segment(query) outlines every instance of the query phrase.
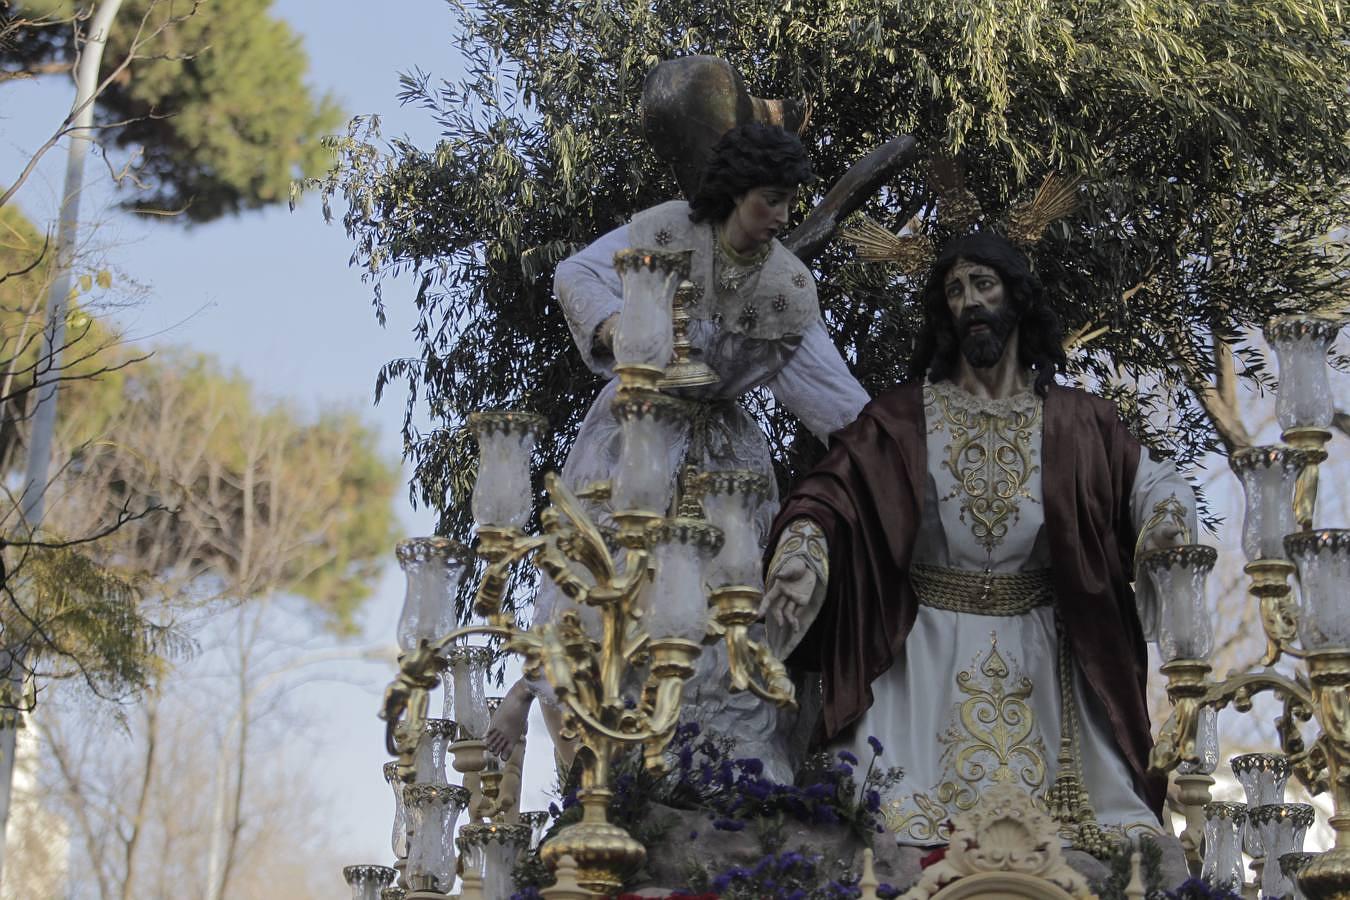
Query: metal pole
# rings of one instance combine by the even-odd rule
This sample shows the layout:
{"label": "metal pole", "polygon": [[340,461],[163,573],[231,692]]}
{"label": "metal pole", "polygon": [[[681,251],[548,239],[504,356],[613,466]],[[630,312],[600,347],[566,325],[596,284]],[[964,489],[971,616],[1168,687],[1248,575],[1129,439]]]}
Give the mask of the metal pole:
{"label": "metal pole", "polygon": [[[42,348],[36,377],[58,375],[62,348],[65,338],[65,323],[76,245],[80,197],[83,188],[85,160],[90,147],[95,93],[98,87],[100,67],[108,32],[123,0],[101,0],[93,14],[76,67],[76,89],[54,260],[55,276],[47,299]],[[19,498],[23,527],[36,531],[43,514],[43,500],[49,474],[56,417],[57,385],[53,382],[38,392],[29,447],[24,488]],[[18,714],[0,716],[0,874],[2,878],[5,853],[5,832],[9,816],[17,732]],[[23,647],[0,647],[0,677],[4,678],[5,697],[16,706],[22,694],[24,678]]]}

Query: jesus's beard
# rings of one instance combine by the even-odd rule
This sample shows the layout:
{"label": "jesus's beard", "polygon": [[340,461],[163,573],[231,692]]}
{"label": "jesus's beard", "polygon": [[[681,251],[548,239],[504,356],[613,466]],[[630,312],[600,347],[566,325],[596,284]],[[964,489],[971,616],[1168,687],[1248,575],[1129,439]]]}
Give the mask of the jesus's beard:
{"label": "jesus's beard", "polygon": [[[1010,305],[1006,305],[997,313],[977,307],[965,310],[957,324],[962,355],[971,366],[982,369],[996,365],[1002,359],[1009,338],[1018,321],[1017,315]],[[985,325],[986,330],[975,332],[970,330],[976,325]]]}

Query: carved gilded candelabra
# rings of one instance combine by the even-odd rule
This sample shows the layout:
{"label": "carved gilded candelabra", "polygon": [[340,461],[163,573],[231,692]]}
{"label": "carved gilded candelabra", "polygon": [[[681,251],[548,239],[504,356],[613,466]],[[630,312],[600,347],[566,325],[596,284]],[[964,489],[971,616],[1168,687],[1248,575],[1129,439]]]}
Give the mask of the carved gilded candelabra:
{"label": "carved gilded candelabra", "polygon": [[[398,676],[387,690],[382,716],[386,719],[388,750],[398,757],[396,772],[405,781],[415,777],[418,739],[425,726],[428,691],[435,687],[457,646],[473,634],[495,639],[522,657],[525,676],[548,690],[564,715],[563,737],[578,742],[580,821],[563,828],[541,848],[541,857],[556,870],[565,856],[575,861],[577,883],[592,891],[611,894],[645,857],[644,847],[607,818],[612,766],[619,754],[640,746],[646,767],[661,772],[667,766],[664,752],[677,723],[685,684],[706,640],[726,641],[733,685],[781,705],[793,702],[792,688],[779,662],[747,633],[759,600],[758,549],[750,542],[749,499],[768,487],[749,473],[708,473],[688,481],[708,509],[707,519],[681,515],[666,457],[678,431],[688,429],[692,403],[661,392],[672,359],[679,364],[677,384],[706,383],[706,376],[690,370],[688,355],[674,353],[671,300],[689,265],[686,254],[629,249],[615,256],[625,295],[614,347],[620,386],[613,406],[621,428],[622,452],[613,479],[574,493],[553,473],[544,477],[549,504],[540,514],[541,533],[524,532],[532,503],[528,462],[544,419],[520,412],[482,412],[469,417],[480,447],[479,473],[472,500],[483,572],[474,601],[476,623],[460,628],[409,628]],[[551,614],[525,631],[504,608],[511,569],[526,562],[535,565],[558,590]],[[457,771],[475,772],[485,765],[480,732],[451,745]],[[703,572],[716,554],[715,611],[711,622]],[[597,521],[583,501],[607,501],[612,522]]]}
{"label": "carved gilded candelabra", "polygon": [[[1163,599],[1160,645],[1174,715],[1162,730],[1150,760],[1154,770],[1189,769],[1191,802],[1205,797],[1217,750],[1216,712],[1230,704],[1239,711],[1250,710],[1253,696],[1269,691],[1284,703],[1276,728],[1284,755],[1260,764],[1291,772],[1313,794],[1330,792],[1335,810],[1329,821],[1335,833],[1335,847],[1310,859],[1265,860],[1266,892],[1282,863],[1298,875],[1298,886],[1313,900],[1350,898],[1350,530],[1314,528],[1318,464],[1324,460],[1332,407],[1326,356],[1340,324],[1313,317],[1289,317],[1270,323],[1265,335],[1278,356],[1281,382],[1277,408],[1285,444],[1249,448],[1234,453],[1229,462],[1245,488],[1246,508],[1242,540],[1251,597],[1258,607],[1268,646],[1260,669],[1213,678],[1206,658],[1213,648],[1209,622],[1204,615],[1204,576],[1215,561],[1213,549],[1194,545],[1146,554],[1139,558]],[[1243,817],[1277,836],[1279,828],[1306,827],[1311,807],[1279,803],[1283,780],[1273,798],[1245,811],[1232,804],[1209,804],[1207,832],[1212,853]],[[1286,675],[1273,667],[1285,656],[1294,659],[1296,672]],[[1217,869],[1230,872],[1237,851],[1229,847]],[[1305,741],[1304,725],[1316,723],[1317,736]],[[1296,573],[1299,589],[1296,596],[1289,578]],[[1207,871],[1217,865],[1207,857]]]}

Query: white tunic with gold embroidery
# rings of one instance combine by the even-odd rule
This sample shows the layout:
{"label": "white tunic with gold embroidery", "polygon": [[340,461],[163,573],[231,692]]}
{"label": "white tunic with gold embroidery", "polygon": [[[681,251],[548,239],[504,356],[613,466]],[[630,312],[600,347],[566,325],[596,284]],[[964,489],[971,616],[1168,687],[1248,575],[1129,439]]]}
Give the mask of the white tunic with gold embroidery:
{"label": "white tunic with gold embroidery", "polygon": [[[834,748],[850,750],[865,763],[872,756],[866,739],[873,735],[886,746],[882,764],[902,766],[905,776],[883,803],[886,821],[900,843],[923,845],[946,842],[950,817],[973,806],[983,788],[1009,782],[1042,797],[1055,780],[1062,718],[1056,615],[1050,605],[1012,616],[981,615],[922,606],[895,665],[873,682],[874,702],[852,733]],[[946,381],[924,388],[928,465],[923,515],[914,550],[914,563],[978,572],[1013,573],[1051,567],[1046,541],[1041,491],[1042,402],[1032,391],[1000,401],[978,400]],[[1100,826],[1128,829],[1156,827],[1156,819],[1132,790],[1130,773],[1114,742],[1105,713],[1086,690],[1076,666],[1071,677],[1077,726],[1082,775]],[[1161,500],[1178,497],[1193,517],[1192,491],[1171,465],[1156,463],[1141,454],[1130,510],[1138,528]],[[1149,634],[1156,619],[1151,598],[1140,590],[1141,620]]]}
{"label": "white tunic with gold embroidery", "polygon": [[[609,233],[557,266],[555,288],[584,361],[595,372],[612,377],[611,360],[594,356],[592,338],[598,325],[621,310],[623,286],[613,266],[615,252],[632,246],[691,251],[691,279],[698,289],[688,333],[695,355],[714,369],[721,380],[713,386],[675,391],[681,398],[702,403],[707,414],[699,437],[691,425],[671,430],[663,459],[652,460],[672,483],[686,460],[703,470],[747,469],[765,474],[774,483],[769,447],[761,428],[740,398],[763,386],[821,440],[853,420],[869,399],[836,349],[820,316],[814,280],[805,265],[775,240],[761,266],[745,271],[723,290],[713,261],[715,236],[712,226],[690,221],[688,203],[673,201],[640,213],[631,223]],[[778,710],[750,693],[729,691],[725,645],[717,643],[701,653],[683,695],[685,720],[699,722],[706,732],[735,738],[739,754],[760,757],[771,777],[790,782],[792,774],[782,740],[777,739]],[[585,416],[562,471],[562,480],[574,490],[613,476],[621,455],[620,427],[612,408],[619,381],[611,377]],[[549,621],[570,603],[550,580],[544,578],[535,606],[535,621]],[[778,506],[776,489],[755,510],[756,537],[762,544]],[[586,504],[597,521],[609,522],[609,509],[603,504]]]}

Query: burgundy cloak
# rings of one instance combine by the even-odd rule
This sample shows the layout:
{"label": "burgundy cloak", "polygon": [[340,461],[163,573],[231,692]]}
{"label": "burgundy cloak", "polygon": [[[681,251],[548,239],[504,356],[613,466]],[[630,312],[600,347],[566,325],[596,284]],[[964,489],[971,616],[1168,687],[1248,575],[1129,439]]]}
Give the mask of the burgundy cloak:
{"label": "burgundy cloak", "polygon": [[[823,529],[829,548],[829,580],[824,607],[788,660],[793,667],[821,672],[823,685],[823,738],[830,741],[872,705],[871,681],[888,669],[914,623],[918,604],[908,575],[927,476],[927,443],[921,383],[908,383],[875,398],[853,423],[832,436],[829,454],[791,491],[774,523],[769,547],[793,518],[808,517]],[[1146,647],[1130,584],[1135,533],[1130,516],[1131,491],[1141,447],[1127,431],[1111,402],[1076,389],[1052,386],[1044,400],[1041,463],[1045,532],[1049,545],[1057,614],[1088,687],[1103,705],[1139,796],[1160,814],[1167,782],[1145,772],[1152,741],[1145,697]]]}

